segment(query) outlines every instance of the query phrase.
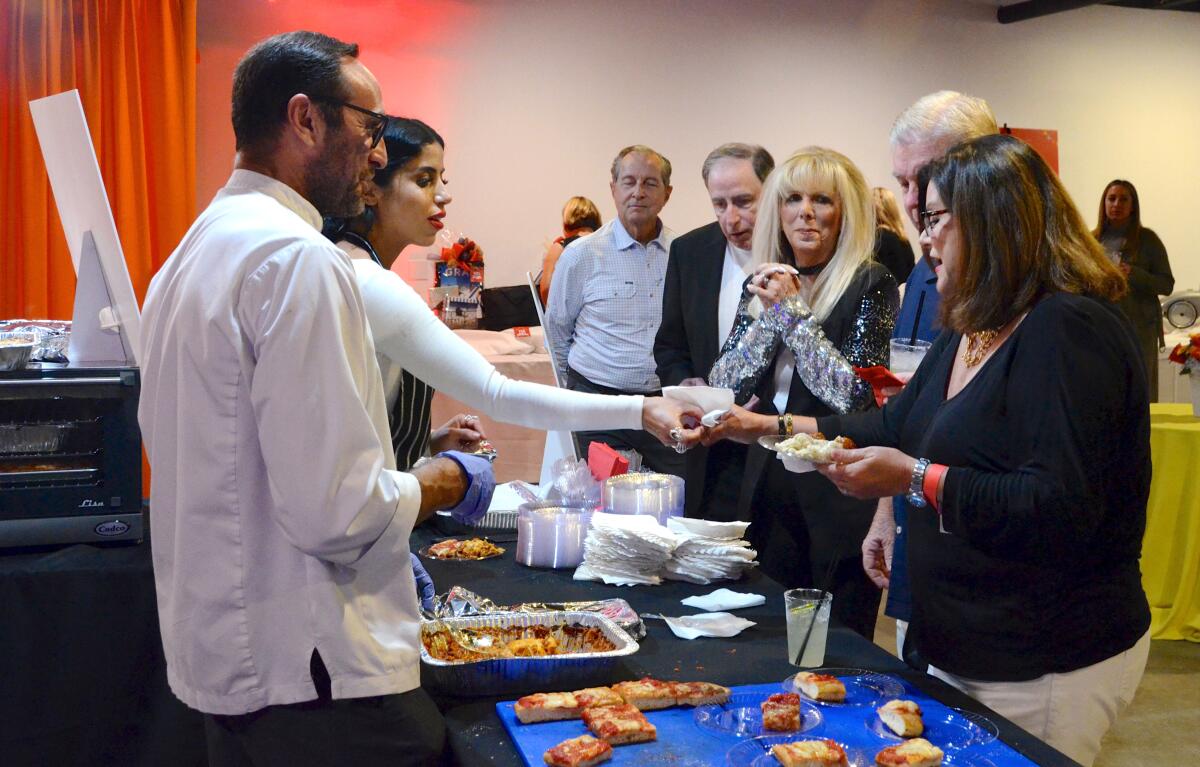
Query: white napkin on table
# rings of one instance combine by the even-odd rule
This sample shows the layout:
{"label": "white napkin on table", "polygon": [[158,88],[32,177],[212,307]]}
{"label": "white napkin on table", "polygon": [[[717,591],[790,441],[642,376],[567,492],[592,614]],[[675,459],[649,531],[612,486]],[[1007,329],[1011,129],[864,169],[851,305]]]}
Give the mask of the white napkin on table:
{"label": "white napkin on table", "polygon": [[766,600],[765,596],[757,594],[735,592],[728,589],[722,588],[702,596],[694,596],[681,600],[682,604],[711,612],[746,608],[764,604]]}
{"label": "white napkin on table", "polygon": [[664,617],[665,621],[675,635],[683,639],[692,639],[703,636],[716,637],[730,637],[735,636],[747,628],[757,625],[753,622],[726,612],[714,612],[687,616],[673,617]]}

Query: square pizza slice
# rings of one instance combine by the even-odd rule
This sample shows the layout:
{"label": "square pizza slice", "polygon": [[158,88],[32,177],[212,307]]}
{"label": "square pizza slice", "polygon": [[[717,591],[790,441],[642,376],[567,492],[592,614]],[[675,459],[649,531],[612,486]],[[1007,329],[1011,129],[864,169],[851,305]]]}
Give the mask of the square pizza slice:
{"label": "square pizza slice", "polygon": [[848,761],[845,752],[837,742],[829,739],[823,740],[810,740],[779,744],[772,746],[771,753],[784,767],[847,767]]}
{"label": "square pizza slice", "polygon": [[620,695],[626,703],[630,704],[641,710],[652,710],[666,708],[676,705],[675,691],[672,683],[645,677],[637,681],[621,682],[613,685],[612,689]]}
{"label": "square pizza slice", "polygon": [[656,729],[637,708],[629,704],[624,704],[617,706],[609,706],[584,709],[583,720],[594,735],[613,745],[652,741],[657,737]]}
{"label": "square pizza slice", "polygon": [[801,692],[811,699],[830,702],[844,702],[846,694],[846,690],[842,681],[833,675],[810,672],[800,672],[795,676]]}
{"label": "square pizza slice", "polygon": [[609,687],[594,687],[575,691],[573,694],[581,707],[585,709],[595,707],[621,705],[626,702],[619,694]]}
{"label": "square pizza slice", "polygon": [[696,706],[714,704],[721,704],[727,702],[731,693],[729,688],[712,683],[704,682],[673,682],[672,686],[674,695],[678,705],[685,705]]}
{"label": "square pizza slice", "polygon": [[529,723],[579,718],[582,708],[572,693],[566,692],[557,693],[537,693],[519,698],[514,707],[514,713],[522,723]]}
{"label": "square pizza slice", "polygon": [[914,737],[920,735],[924,732],[921,708],[915,701],[895,699],[888,702],[877,710],[878,715],[885,725],[897,735],[903,737]]}
{"label": "square pizza slice", "polygon": [[923,738],[915,738],[897,745],[888,747],[880,751],[876,756],[875,760],[877,767],[938,767],[942,764],[943,754],[942,750]]}
{"label": "square pizza slice", "polygon": [[795,693],[781,693],[770,695],[761,705],[763,725],[764,730],[787,732],[794,732],[800,730],[800,696]]}
{"label": "square pizza slice", "polygon": [[562,742],[545,752],[543,756],[544,762],[551,767],[590,767],[610,759],[612,755],[612,748],[610,744],[591,735],[583,735]]}

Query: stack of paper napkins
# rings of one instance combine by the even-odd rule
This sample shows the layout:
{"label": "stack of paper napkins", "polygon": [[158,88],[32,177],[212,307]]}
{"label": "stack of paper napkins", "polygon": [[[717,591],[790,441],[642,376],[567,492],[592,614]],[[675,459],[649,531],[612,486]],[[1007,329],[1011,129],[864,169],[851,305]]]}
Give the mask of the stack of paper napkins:
{"label": "stack of paper napkins", "polygon": [[573,575],[576,580],[600,580],[611,585],[661,584],[663,578],[706,584],[719,580],[740,579],[747,569],[756,566],[757,553],[743,537],[749,524],[742,522],[714,522],[672,516],[665,528],[651,515],[622,515],[598,512],[593,515],[591,528],[585,541],[583,562]]}
{"label": "stack of paper napkins", "polygon": [[597,512],[592,515],[591,527],[585,540],[583,561],[572,576],[578,580],[601,580],[608,585],[657,585],[661,583],[664,570],[679,542],[677,536],[650,515],[626,515]]}
{"label": "stack of paper napkins", "polygon": [[749,522],[716,522],[692,518],[674,517],[668,520],[668,528],[679,539],[671,559],[665,566],[664,577],[675,580],[681,580],[699,584],[706,584],[720,580],[735,580],[741,578],[746,570],[757,565],[755,561],[757,553],[744,538]]}

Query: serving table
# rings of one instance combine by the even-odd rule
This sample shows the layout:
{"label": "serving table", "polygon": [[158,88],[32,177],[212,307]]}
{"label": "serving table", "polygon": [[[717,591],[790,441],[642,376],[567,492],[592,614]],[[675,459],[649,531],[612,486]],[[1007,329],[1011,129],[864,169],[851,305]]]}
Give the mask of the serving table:
{"label": "serving table", "polygon": [[1141,562],[1143,584],[1151,609],[1151,636],[1155,639],[1183,639],[1200,643],[1200,420],[1193,416],[1191,403],[1157,403],[1151,405],[1151,447],[1153,470]]}
{"label": "serving table", "polygon": [[[115,547],[86,545],[0,554],[0,643],[0,761],[5,767],[87,765],[201,767],[206,761],[202,717],[179,702],[168,690],[156,611],[149,542]],[[741,581],[721,585],[766,596],[765,606],[736,611],[758,625],[730,639],[677,640],[661,622],[650,621],[639,651],[617,666],[613,682],[645,675],[737,685],[779,682],[796,670],[785,659],[786,636],[781,585],[754,571]],[[690,613],[678,600],[718,588],[671,582],[658,587],[620,588],[571,580],[571,571],[534,570],[514,563],[515,544],[502,557],[478,562],[427,562],[439,591],[459,584],[499,602],[625,598],[638,612]],[[872,643],[837,625],[831,630],[825,663],[888,672],[945,704],[986,714],[998,727],[1001,740],[1037,764],[1064,767],[1074,762],[947,685],[910,669]],[[439,693],[434,696],[445,716],[454,760],[458,764],[518,765],[522,763],[496,714],[495,703],[512,696],[478,698]],[[432,527],[414,533],[414,550],[441,536]]]}
{"label": "serving table", "polygon": [[[515,543],[497,541],[508,550],[499,558],[468,562],[423,560],[440,593],[459,584],[504,605],[528,601],[573,601],[623,597],[638,613],[688,614],[696,611],[680,604],[681,598],[708,593],[723,586],[737,591],[762,594],[767,600],[764,605],[735,612],[758,624],[733,638],[703,638],[687,641],[676,638],[662,621],[646,621],[647,633],[637,653],[618,663],[610,683],[647,676],[686,681],[709,681],[728,686],[780,682],[797,670],[786,659],[786,628],[783,605],[783,586],[754,570],[739,582],[700,586],[670,580],[659,586],[618,587],[571,580],[572,570],[546,570],[523,567],[514,561]],[[830,628],[825,665],[866,669],[891,674],[944,704],[984,714],[999,727],[999,739],[1038,765],[1075,765],[1073,761],[943,682],[911,669],[890,654],[846,628],[835,625]],[[514,695],[472,698],[439,693],[434,695],[446,718],[451,749],[460,764],[524,765],[495,712],[495,704]],[[435,529],[427,526],[414,533],[414,550],[441,537]]]}

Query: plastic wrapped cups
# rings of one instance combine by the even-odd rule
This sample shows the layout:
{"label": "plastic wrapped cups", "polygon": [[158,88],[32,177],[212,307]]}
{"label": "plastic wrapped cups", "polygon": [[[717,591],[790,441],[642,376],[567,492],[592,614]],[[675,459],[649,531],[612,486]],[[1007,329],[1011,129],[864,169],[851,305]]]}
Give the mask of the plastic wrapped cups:
{"label": "plastic wrapped cups", "polygon": [[654,516],[660,524],[665,525],[669,517],[684,515],[684,479],[674,475],[654,473],[632,473],[611,477],[605,481],[602,490],[602,501],[604,510],[610,513],[636,515],[643,514]]}
{"label": "plastic wrapped cups", "polygon": [[517,509],[517,542],[516,561],[526,566],[548,568],[575,568],[583,561],[584,545],[591,519],[591,509],[580,505],[570,505],[563,502],[524,503]]}

